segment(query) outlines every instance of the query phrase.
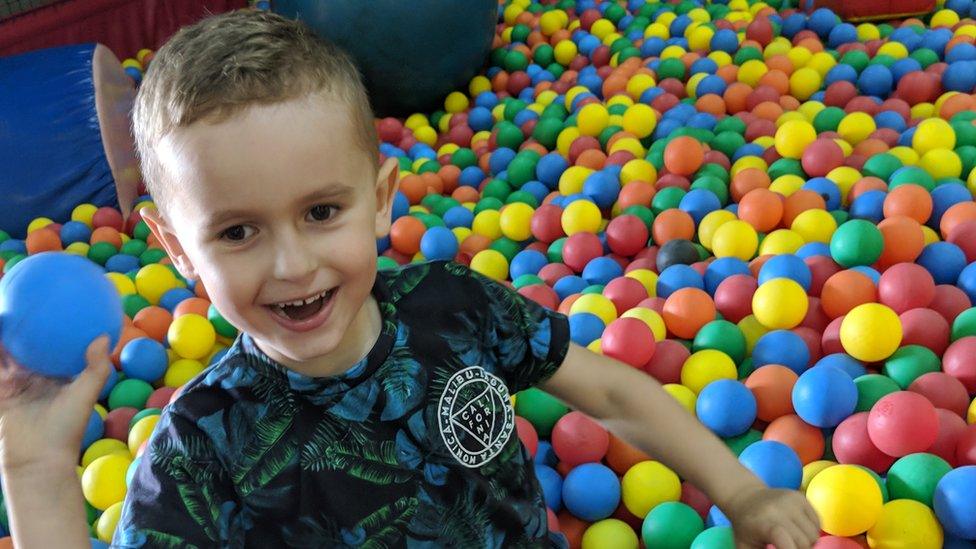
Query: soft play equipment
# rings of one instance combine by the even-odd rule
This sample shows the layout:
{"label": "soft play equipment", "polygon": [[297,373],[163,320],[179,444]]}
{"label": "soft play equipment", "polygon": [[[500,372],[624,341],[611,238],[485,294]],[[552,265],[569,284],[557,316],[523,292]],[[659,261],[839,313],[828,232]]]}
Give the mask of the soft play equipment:
{"label": "soft play equipment", "polygon": [[119,207],[125,216],[137,195],[140,178],[129,126],[129,117],[135,93],[132,81],[123,70],[117,57],[103,45],[87,44],[42,50],[0,59],[0,167],[0,229],[17,238],[25,238],[27,225],[32,219],[43,215],[55,219],[69,219],[73,208],[82,203]]}
{"label": "soft play equipment", "polygon": [[456,0],[429,0],[422,2],[404,2],[400,0],[377,0],[368,2],[337,0],[274,0],[271,9],[284,16],[301,19],[321,36],[336,43],[348,51],[356,60],[369,90],[374,109],[378,115],[405,115],[413,112],[436,110],[445,96],[454,89],[463,88],[484,65],[491,47],[496,24],[498,5],[497,0],[465,0],[462,8]]}
{"label": "soft play equipment", "polygon": [[936,0],[805,0],[803,5],[810,11],[822,8],[828,8],[844,19],[852,22],[872,20],[883,20],[898,19],[925,14],[934,10],[936,6]]}

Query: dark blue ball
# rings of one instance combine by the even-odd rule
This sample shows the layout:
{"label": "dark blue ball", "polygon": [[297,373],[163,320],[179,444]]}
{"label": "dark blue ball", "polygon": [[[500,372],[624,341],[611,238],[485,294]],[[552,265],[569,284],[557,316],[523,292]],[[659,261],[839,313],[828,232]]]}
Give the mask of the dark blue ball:
{"label": "dark blue ball", "polygon": [[803,338],[789,330],[773,330],[760,337],[754,347],[752,355],[754,368],[758,368],[770,364],[778,364],[788,367],[799,375],[803,373],[809,365],[810,353]]}
{"label": "dark blue ball", "polygon": [[573,342],[581,346],[587,346],[593,341],[600,338],[606,326],[601,318],[591,313],[584,312],[573,314],[569,316],[569,320],[570,336]]}
{"label": "dark blue ball", "polygon": [[967,265],[967,260],[964,251],[958,246],[950,242],[933,242],[925,247],[916,262],[925,268],[932,276],[936,284],[954,284],[963,270]]}
{"label": "dark blue ball", "polygon": [[867,66],[861,73],[858,79],[858,87],[864,94],[881,97],[886,97],[890,94],[894,80],[891,71],[885,66],[881,64]]}

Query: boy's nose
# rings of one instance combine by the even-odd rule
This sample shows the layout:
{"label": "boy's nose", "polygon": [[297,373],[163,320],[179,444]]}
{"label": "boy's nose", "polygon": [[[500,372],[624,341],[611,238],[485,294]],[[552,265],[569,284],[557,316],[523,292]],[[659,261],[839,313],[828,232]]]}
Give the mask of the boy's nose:
{"label": "boy's nose", "polygon": [[315,271],[317,266],[314,256],[305,248],[300,239],[293,238],[280,242],[276,247],[274,269],[275,278],[288,281],[299,281]]}

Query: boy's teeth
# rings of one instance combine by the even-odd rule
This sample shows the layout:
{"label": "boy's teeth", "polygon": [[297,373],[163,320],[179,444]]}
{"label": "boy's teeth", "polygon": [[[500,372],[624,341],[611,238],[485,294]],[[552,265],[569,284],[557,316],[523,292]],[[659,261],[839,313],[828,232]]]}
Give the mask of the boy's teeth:
{"label": "boy's teeth", "polygon": [[303,300],[298,300],[290,302],[285,302],[276,304],[276,308],[281,309],[287,306],[292,306],[294,307],[311,304],[315,301],[324,297],[329,293],[329,291],[325,291],[321,293]]}

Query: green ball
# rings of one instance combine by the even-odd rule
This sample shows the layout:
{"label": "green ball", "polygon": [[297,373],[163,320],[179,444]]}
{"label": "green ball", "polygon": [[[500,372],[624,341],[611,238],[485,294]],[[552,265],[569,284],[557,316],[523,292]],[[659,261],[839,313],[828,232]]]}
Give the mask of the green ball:
{"label": "green ball", "polygon": [[548,149],[555,148],[558,136],[563,128],[563,123],[560,119],[553,117],[543,117],[536,125],[532,133],[532,138],[537,141]]}
{"label": "green ball", "polygon": [[394,270],[399,267],[398,263],[393,259],[389,257],[385,256],[379,256],[377,259],[377,270]]}
{"label": "green ball", "polygon": [[506,200],[506,204],[510,204],[519,202],[527,204],[533,208],[539,207],[538,200],[534,195],[527,191],[518,190],[513,192],[512,192]]}
{"label": "green ball", "polygon": [[894,172],[903,166],[902,162],[896,157],[889,153],[882,153],[871,156],[865,163],[862,171],[864,175],[877,177],[885,181],[889,179]]}
{"label": "green ball", "polygon": [[123,244],[120,250],[120,253],[136,257],[140,257],[148,248],[147,244],[142,240],[136,239],[132,239]]}
{"label": "green ball", "polygon": [[210,321],[218,335],[228,338],[233,338],[237,336],[238,332],[237,328],[228,322],[220,313],[215,306],[211,304],[208,310],[208,320]]}
{"label": "green ball", "polygon": [[520,187],[535,177],[536,163],[530,159],[522,158],[515,158],[508,166],[506,171],[509,184],[515,187]]}
{"label": "green ball", "polygon": [[827,131],[835,131],[838,127],[842,119],[846,116],[846,112],[838,107],[827,107],[819,112],[814,118],[813,124],[818,134]]}
{"label": "green ball", "polygon": [[686,68],[683,62],[677,59],[671,58],[661,61],[657,72],[660,80],[667,78],[675,78],[680,80],[684,78],[686,72]]}
{"label": "green ball", "polygon": [[971,120],[958,120],[954,116],[951,125],[956,135],[956,147],[972,146],[976,146],[976,126],[972,125]]}
{"label": "green ball", "polygon": [[9,235],[6,231],[0,230],[0,243],[10,239]]}
{"label": "green ball", "polygon": [[831,238],[829,247],[833,260],[845,268],[863,265],[870,265],[876,262],[881,255],[884,244],[883,235],[876,225],[867,220],[853,219],[838,227]]}
{"label": "green ball", "polygon": [[562,253],[562,249],[568,237],[561,237],[551,243],[547,250],[547,259],[552,263],[563,263]]}
{"label": "green ball", "polygon": [[134,318],[137,313],[143,309],[150,306],[152,304],[142,296],[138,294],[130,294],[122,297],[122,303],[124,312],[130,319]]}
{"label": "green ball", "polygon": [[717,123],[714,129],[715,132],[720,133],[728,131],[742,135],[746,132],[747,125],[740,117],[730,116],[723,119]]}
{"label": "green ball", "polygon": [[581,294],[592,294],[601,295],[605,289],[605,285],[595,284],[586,287],[582,290]]}
{"label": "green ball", "polygon": [[732,527],[723,526],[721,527],[712,527],[705,530],[694,539],[690,546],[690,549],[733,549],[736,547]]}
{"label": "green ball", "polygon": [[517,114],[526,108],[527,104],[522,100],[510,98],[504,101],[503,117],[508,121],[513,121]]}
{"label": "green ball", "polygon": [[916,184],[922,186],[931,192],[935,187],[935,183],[934,178],[922,169],[914,166],[907,166],[899,170],[890,177],[889,184],[889,191],[893,190],[899,186],[906,184]]}
{"label": "green ball", "polygon": [[512,282],[513,286],[516,290],[526,286],[544,284],[544,282],[539,276],[532,274],[527,273],[519,276]]}
{"label": "green ball", "polygon": [[623,210],[622,214],[633,215],[639,218],[645,225],[649,229],[651,229],[655,217],[653,211],[648,207],[641,205],[632,205]]}
{"label": "green ball", "polygon": [[919,48],[911,53],[909,57],[919,62],[923,69],[931,65],[940,61],[939,56],[935,51],[927,48]]}
{"label": "green ball", "polygon": [[158,408],[146,408],[136,413],[131,419],[129,423],[129,430],[140,420],[146,417],[151,416],[157,416],[161,414],[161,410]]}
{"label": "green ball", "polygon": [[887,359],[883,368],[883,374],[889,377],[897,383],[902,390],[907,390],[914,380],[927,373],[941,371],[941,362],[939,358],[933,351],[926,347],[918,345],[907,345],[895,351],[892,356]]}
{"label": "green ball", "polygon": [[535,428],[540,437],[549,437],[553,427],[558,420],[569,411],[568,407],[559,400],[544,391],[533,387],[519,392],[516,397],[515,414],[529,421]]}
{"label": "green ball", "polygon": [[726,169],[719,165],[714,163],[707,163],[702,166],[696,174],[696,177],[700,177],[709,176],[721,180],[726,186],[729,181],[729,173]]}
{"label": "green ball", "polygon": [[121,381],[117,383],[110,393],[108,400],[109,409],[113,410],[120,407],[131,407],[140,410],[144,408],[147,400],[153,391],[153,387],[147,382],[137,379],[130,378]]}
{"label": "green ball", "polygon": [[510,264],[516,254],[517,254],[521,251],[522,247],[519,243],[503,236],[493,242],[489,246],[490,249],[500,252],[507,260]]}
{"label": "green ball", "polygon": [[641,532],[641,536],[646,546],[663,549],[686,549],[704,529],[704,522],[695,510],[687,504],[679,502],[664,502],[651,509],[643,521]]}
{"label": "green ball", "polygon": [[505,70],[509,72],[521,71],[526,69],[529,65],[529,61],[526,55],[517,50],[511,50],[506,53],[503,61]]}
{"label": "green ball", "polygon": [[159,248],[149,248],[139,256],[141,266],[144,266],[157,263],[167,256],[166,252]]}
{"label": "green ball", "polygon": [[429,173],[435,173],[439,171],[441,167],[442,167],[438,161],[434,160],[429,160],[420,165],[417,171],[418,174]]}
{"label": "green ball", "polygon": [[710,143],[711,148],[719,151],[731,158],[736,151],[746,143],[745,138],[739,133],[731,131],[721,131],[716,134],[714,138]]}
{"label": "green ball", "polygon": [[140,220],[135,226],[133,230],[133,234],[134,238],[140,241],[145,242],[149,237],[151,233],[148,224],[144,221]]}
{"label": "green ball", "polygon": [[935,455],[926,453],[917,453],[902,457],[893,464],[887,474],[886,483],[891,499],[911,499],[932,507],[934,493],[939,482],[943,477],[952,470],[952,466],[943,459]]}
{"label": "green ball", "polygon": [[497,133],[497,144],[501,147],[505,147],[516,150],[521,146],[525,138],[521,128],[506,120],[500,122],[496,125]]}
{"label": "green ball", "polygon": [[871,410],[877,401],[889,394],[900,391],[900,387],[895,381],[883,375],[877,374],[868,374],[857,377],[854,381],[858,392],[858,399],[855,412],[867,412]]}
{"label": "green ball", "polygon": [[[475,206],[473,213],[476,215],[482,211],[487,210],[500,210],[505,204],[502,199],[492,196],[483,197]],[[491,185],[494,181],[501,181],[499,180],[494,180],[487,185]],[[506,187],[510,189],[507,184],[502,181]],[[507,199],[507,192],[506,197]]]}
{"label": "green ball", "polygon": [[762,433],[754,429],[751,429],[744,434],[734,437],[724,438],[723,441],[736,456],[740,455],[746,448],[754,443],[762,440]]}
{"label": "green ball", "polygon": [[460,148],[454,152],[451,157],[451,163],[459,168],[463,169],[477,164],[478,160],[477,156],[471,148]]}
{"label": "green ball", "polygon": [[845,210],[832,210],[828,213],[833,217],[835,221],[837,226],[839,226],[847,222],[851,219],[849,212]]}
{"label": "green ball", "polygon": [[88,258],[100,265],[104,266],[110,258],[119,253],[119,251],[113,244],[106,242],[99,242],[90,246],[87,255]]}
{"label": "green ball", "polygon": [[488,182],[482,190],[482,196],[485,198],[495,198],[501,201],[499,208],[504,204],[504,200],[511,194],[512,189],[508,182],[501,179],[495,178]]}
{"label": "green ball", "polygon": [[951,339],[953,342],[963,337],[972,336],[976,335],[976,307],[972,307],[961,312],[953,322],[951,332]]}
{"label": "green ball", "polygon": [[759,48],[751,47],[740,48],[734,57],[734,64],[740,66],[749,60],[756,60],[763,61],[763,53]]}
{"label": "green ball", "polygon": [[870,58],[866,52],[857,50],[853,50],[846,53],[841,57],[840,62],[846,64],[850,65],[856,69],[858,73],[864,70],[870,62]]}
{"label": "green ball", "polygon": [[21,254],[17,254],[7,259],[3,267],[3,273],[5,274],[9,272],[13,267],[21,261],[25,259],[28,256]]}
{"label": "green ball", "polygon": [[746,351],[746,339],[738,325],[725,320],[714,320],[704,325],[696,335],[693,341],[692,351],[696,352],[706,349],[720,350],[731,358],[737,365],[744,359]]}
{"label": "green ball", "polygon": [[688,193],[679,187],[668,187],[659,191],[652,200],[651,207],[655,214],[659,214],[663,211],[668,209],[677,208],[683,197]]}
{"label": "green ball", "polygon": [[722,206],[728,205],[728,188],[725,182],[718,178],[710,175],[704,175],[699,177],[691,184],[690,189],[702,189],[710,191],[718,197]]}
{"label": "green ball", "polygon": [[755,366],[752,357],[750,357],[743,360],[739,365],[737,371],[737,378],[740,382],[746,379],[755,371]]}
{"label": "green ball", "polygon": [[554,49],[549,44],[541,44],[536,50],[533,56],[535,63],[544,67],[553,63],[555,59],[554,54]]}

